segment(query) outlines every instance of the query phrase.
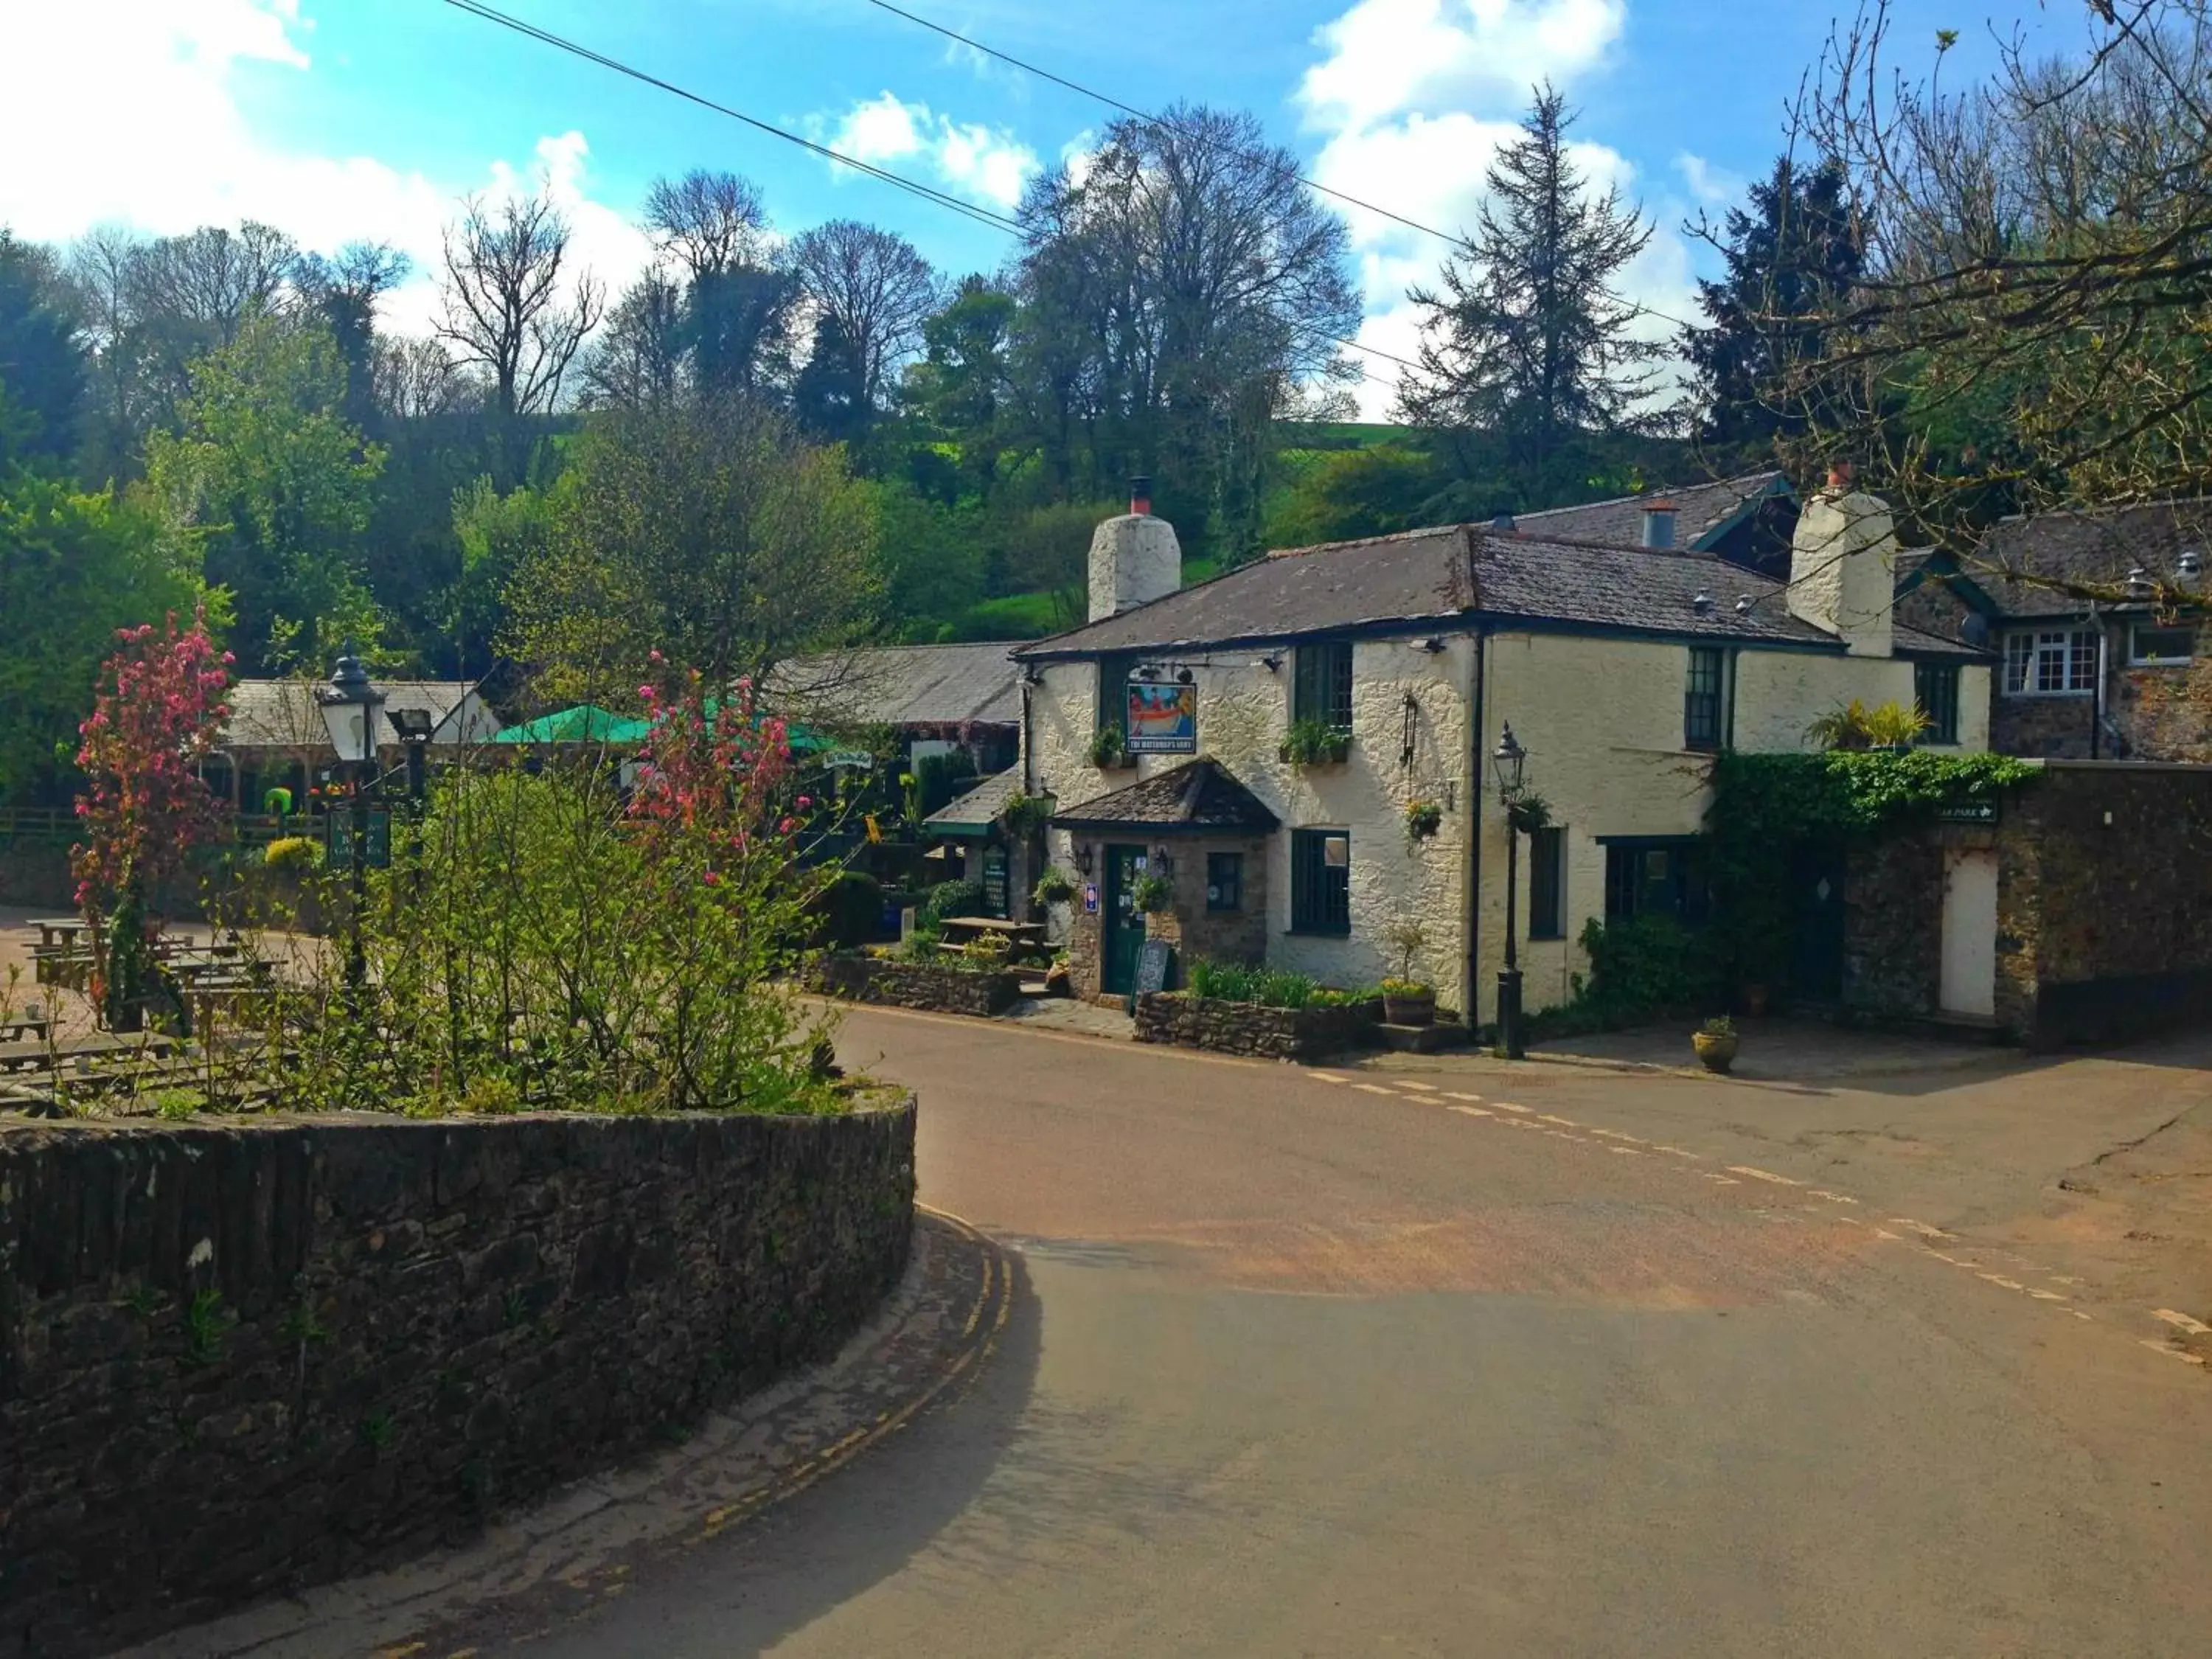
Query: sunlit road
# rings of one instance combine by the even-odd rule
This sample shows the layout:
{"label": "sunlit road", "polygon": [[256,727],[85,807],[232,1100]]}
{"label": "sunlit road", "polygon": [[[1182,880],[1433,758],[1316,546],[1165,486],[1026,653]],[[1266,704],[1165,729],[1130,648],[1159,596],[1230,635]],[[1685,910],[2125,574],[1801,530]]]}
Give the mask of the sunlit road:
{"label": "sunlit road", "polygon": [[974,1387],[792,1501],[647,1574],[581,1620],[516,1638],[532,1656],[1181,1655],[1815,1656],[2189,1656],[2212,1653],[2212,1384],[2028,1282],[1951,1269],[1863,1205],[1614,1128],[1639,1091],[1698,1087],[1681,1079],[1553,1072],[1539,1085],[1416,1088],[1402,1075],[1312,1074],[955,1021],[865,1012],[847,1022],[844,1057],[921,1091],[922,1196],[1006,1241],[1024,1264],[1020,1297],[1001,1346]]}

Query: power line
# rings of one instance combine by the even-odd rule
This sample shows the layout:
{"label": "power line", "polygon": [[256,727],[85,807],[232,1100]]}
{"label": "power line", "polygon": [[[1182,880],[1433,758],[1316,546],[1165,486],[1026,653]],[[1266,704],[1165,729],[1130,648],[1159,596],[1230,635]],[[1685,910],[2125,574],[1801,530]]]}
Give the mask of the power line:
{"label": "power line", "polygon": [[[1121,112],[1155,128],[1166,125],[1157,115],[1000,50],[885,0],[867,0],[868,3],[970,49]],[[1467,246],[1466,239],[1291,171],[1290,175],[1305,187],[1457,247]],[[1639,303],[1638,309],[1661,320],[1689,329],[1697,325]],[[1249,161],[1269,164],[1269,158],[1224,144],[1212,144]]]}
{"label": "power line", "polygon": [[[1029,232],[1019,222],[951,196],[911,178],[869,163],[672,82],[575,41],[498,10],[479,0],[444,0],[445,4],[663,91],[956,212],[989,228],[1024,238]],[[1315,330],[1298,328],[1311,338],[1415,369],[1419,365],[1393,353]],[[1380,385],[1392,385],[1362,370],[1362,377]]]}

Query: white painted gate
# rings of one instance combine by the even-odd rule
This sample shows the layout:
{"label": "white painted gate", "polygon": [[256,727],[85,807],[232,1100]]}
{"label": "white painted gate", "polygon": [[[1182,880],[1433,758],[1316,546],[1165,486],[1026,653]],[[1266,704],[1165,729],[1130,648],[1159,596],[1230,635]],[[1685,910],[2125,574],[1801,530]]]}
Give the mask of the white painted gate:
{"label": "white painted gate", "polygon": [[1997,860],[1994,851],[1953,850],[1945,853],[1945,880],[1942,916],[1940,1004],[1942,1012],[1987,1018],[1995,1014],[1996,948],[1998,881]]}

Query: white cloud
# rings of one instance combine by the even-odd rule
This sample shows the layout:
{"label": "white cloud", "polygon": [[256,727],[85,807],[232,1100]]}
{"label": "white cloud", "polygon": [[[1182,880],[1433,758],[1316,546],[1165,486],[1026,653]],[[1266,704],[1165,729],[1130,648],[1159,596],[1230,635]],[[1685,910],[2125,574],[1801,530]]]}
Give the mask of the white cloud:
{"label": "white cloud", "polygon": [[1313,125],[1325,128],[1357,128],[1403,112],[1469,102],[1525,101],[1533,85],[1547,78],[1563,82],[1595,64],[1622,33],[1627,0],[1358,0],[1349,10],[1316,29],[1314,39],[1326,54],[1305,73],[1297,95]]}
{"label": "white cloud", "polygon": [[828,129],[828,145],[857,160],[887,167],[895,162],[919,162],[939,185],[1004,212],[1017,205],[1027,180],[1041,169],[1036,154],[1009,131],[956,121],[919,101],[908,103],[887,90],[873,99],[860,101],[832,126],[818,117],[811,124],[817,132]]}
{"label": "white cloud", "polygon": [[463,190],[530,188],[542,167],[575,227],[578,259],[614,288],[628,281],[645,259],[644,240],[585,188],[586,140],[575,132],[541,140],[529,167],[490,160],[479,177],[436,179],[368,157],[319,155],[288,149],[254,130],[237,104],[236,84],[249,73],[312,73],[313,19],[301,15],[300,0],[69,0],[68,4],[0,4],[0,61],[10,65],[10,93],[0,104],[0,154],[16,160],[0,170],[0,221],[29,239],[64,241],[99,222],[120,222],[156,235],[252,218],[281,228],[306,246],[327,252],[354,239],[388,240],[414,258],[417,277],[392,300],[387,317],[401,328],[423,328],[433,309],[440,234]]}
{"label": "white cloud", "polygon": [[1733,206],[1741,201],[1747,190],[1746,181],[1736,174],[1715,166],[1701,156],[1685,151],[1674,157],[1674,166],[1695,200],[1706,209]]}

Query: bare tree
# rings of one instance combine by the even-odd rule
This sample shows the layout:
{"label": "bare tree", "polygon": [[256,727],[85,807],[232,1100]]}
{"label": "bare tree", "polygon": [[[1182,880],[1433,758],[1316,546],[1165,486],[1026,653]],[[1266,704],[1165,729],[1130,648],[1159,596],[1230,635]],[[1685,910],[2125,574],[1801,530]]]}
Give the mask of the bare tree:
{"label": "bare tree", "polygon": [[483,405],[483,389],[480,382],[463,370],[440,339],[385,337],[376,342],[372,368],[372,390],[376,408],[386,419],[399,420],[473,412]]}
{"label": "bare tree", "polygon": [[732,173],[694,170],[679,179],[656,179],[645,200],[645,225],[661,256],[675,259],[692,281],[724,274],[743,266],[765,266],[771,262],[772,241],[758,186]]}
{"label": "bare tree", "polygon": [[465,198],[463,218],[446,230],[443,245],[442,316],[436,334],[456,348],[461,366],[479,368],[487,378],[495,410],[508,421],[556,407],[564,375],[603,312],[604,289],[587,270],[576,276],[571,298],[563,298],[563,272],[568,262],[573,230],[544,188],[531,198],[511,196],[494,204],[477,195]]}
{"label": "bare tree", "polygon": [[684,384],[687,319],[684,291],[666,271],[656,267],[648,269],[613,307],[586,366],[584,400],[592,406],[630,409],[659,409],[674,399]]}
{"label": "bare tree", "polygon": [[850,359],[849,372],[865,411],[883,406],[898,367],[917,350],[925,323],[939,307],[940,286],[930,264],[904,237],[854,221],[836,219],[803,233],[792,246],[792,262],[818,319],[830,322]]}
{"label": "bare tree", "polygon": [[221,227],[204,227],[182,235],[161,239],[143,247],[131,264],[131,306],[140,321],[169,319],[184,326],[178,332],[212,343],[230,344],[246,319],[275,308],[298,272],[301,252],[290,236],[271,227],[247,221],[234,233]]}

